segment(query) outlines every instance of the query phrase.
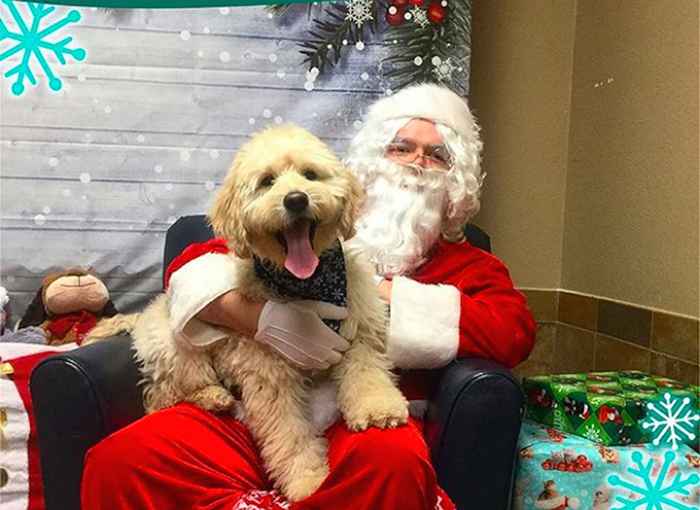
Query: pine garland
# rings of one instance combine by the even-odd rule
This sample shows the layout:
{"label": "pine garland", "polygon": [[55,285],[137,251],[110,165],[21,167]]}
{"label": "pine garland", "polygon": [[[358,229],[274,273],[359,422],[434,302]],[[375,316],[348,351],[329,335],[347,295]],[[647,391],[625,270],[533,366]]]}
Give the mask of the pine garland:
{"label": "pine garland", "polygon": [[406,21],[401,25],[389,27],[385,34],[385,39],[393,50],[391,55],[383,60],[383,64],[390,64],[392,68],[383,75],[391,83],[393,89],[399,89],[413,83],[422,82],[443,82],[456,88],[459,93],[466,94],[466,84],[459,84],[457,80],[452,80],[448,77],[440,77],[437,69],[441,66],[453,67],[453,73],[463,73],[468,60],[471,29],[471,0],[450,0],[447,7],[448,11],[445,21],[441,24],[430,23],[422,27],[412,21]]}
{"label": "pine garland", "polygon": [[[416,82],[442,82],[462,94],[466,93],[466,79],[456,79],[465,77],[468,59],[471,29],[471,0],[448,0],[446,17],[442,23],[427,23],[422,26],[411,19],[396,26],[387,26],[383,32],[384,43],[389,49],[389,56],[383,59],[381,67],[386,70],[383,77],[394,91]],[[358,25],[348,15],[348,2],[321,4],[318,10],[320,14],[312,18],[312,28],[308,31],[309,39],[299,43],[300,51],[304,56],[304,62],[310,70],[316,68],[319,76],[329,72],[340,60],[344,52],[352,50],[358,42],[364,41],[366,27],[373,33],[377,30],[379,19],[383,20],[392,0],[371,0],[372,19]],[[270,6],[270,10],[280,15],[288,11],[289,5]],[[424,6],[426,10],[431,0],[426,0]],[[311,17],[311,3],[307,12]]]}
{"label": "pine garland", "polygon": [[304,63],[308,65],[309,69],[317,68],[320,75],[337,64],[342,56],[342,52],[349,46],[354,45],[364,39],[365,26],[369,26],[372,33],[376,30],[377,18],[377,6],[375,1],[372,6],[372,22],[364,23],[358,27],[348,16],[348,11],[345,3],[339,3],[331,4],[323,10],[324,19],[316,18],[312,20],[314,28],[309,31],[310,40],[300,42],[301,52],[305,56]]}

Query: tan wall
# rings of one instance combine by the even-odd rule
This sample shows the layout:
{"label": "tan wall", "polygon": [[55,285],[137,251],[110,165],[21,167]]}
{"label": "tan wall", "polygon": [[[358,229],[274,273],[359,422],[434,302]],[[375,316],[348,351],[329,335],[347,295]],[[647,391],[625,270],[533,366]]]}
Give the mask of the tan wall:
{"label": "tan wall", "polygon": [[698,2],[694,0],[638,1],[619,2],[585,0],[578,2],[564,236],[562,288],[690,315],[698,316],[699,259],[698,254],[699,203],[698,88]]}
{"label": "tan wall", "polygon": [[519,287],[561,288],[694,316],[699,316],[698,161],[698,1],[686,0],[612,2],[607,0],[556,1],[512,0],[505,2],[474,0],[473,23],[471,103],[482,125],[485,139],[484,168],[488,173],[481,212],[475,221],[491,233],[496,254],[506,261]]}
{"label": "tan wall", "polygon": [[488,173],[482,199],[482,211],[474,221],[487,230],[492,237],[495,253],[506,262],[517,285],[524,287],[558,288],[560,284],[570,91],[573,53],[575,10],[575,1],[511,0],[504,2],[473,0],[471,104],[482,126],[485,145],[483,168]]}

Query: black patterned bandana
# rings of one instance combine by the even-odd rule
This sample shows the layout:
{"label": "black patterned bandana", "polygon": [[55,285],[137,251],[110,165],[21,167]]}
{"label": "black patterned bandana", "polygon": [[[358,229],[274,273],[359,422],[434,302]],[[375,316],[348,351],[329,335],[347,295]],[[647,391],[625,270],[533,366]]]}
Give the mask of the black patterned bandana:
{"label": "black patterned bandana", "polygon": [[[254,267],[256,275],[264,284],[271,291],[280,298],[296,300],[313,300],[326,302],[343,307],[347,306],[347,289],[346,270],[344,256],[340,242],[336,241],[335,245],[325,251],[319,258],[319,264],[312,276],[307,279],[299,279],[283,268],[279,268],[270,262],[254,257]],[[338,334],[340,329],[341,321],[327,319],[323,321]]]}

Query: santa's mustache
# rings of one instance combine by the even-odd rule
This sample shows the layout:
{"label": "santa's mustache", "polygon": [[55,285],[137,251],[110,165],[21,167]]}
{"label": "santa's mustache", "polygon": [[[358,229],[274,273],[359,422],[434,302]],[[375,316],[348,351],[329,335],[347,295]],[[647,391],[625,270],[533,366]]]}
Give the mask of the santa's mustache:
{"label": "santa's mustache", "polygon": [[357,228],[357,235],[352,242],[362,247],[376,267],[378,273],[383,275],[408,274],[422,264],[440,235],[446,201],[445,173],[437,170],[428,170],[416,165],[396,163],[392,161],[374,159],[372,168],[362,172],[367,178],[365,182],[367,197]]}

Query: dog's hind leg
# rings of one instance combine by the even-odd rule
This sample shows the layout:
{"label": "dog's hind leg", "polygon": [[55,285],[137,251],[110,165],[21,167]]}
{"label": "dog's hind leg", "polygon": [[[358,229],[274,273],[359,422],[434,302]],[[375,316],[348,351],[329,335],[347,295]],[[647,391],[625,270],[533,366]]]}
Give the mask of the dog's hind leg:
{"label": "dog's hind leg", "polygon": [[253,342],[242,340],[234,356],[220,359],[229,366],[222,367],[217,363],[219,374],[223,371],[230,373],[225,378],[235,382],[240,389],[244,410],[244,419],[260,449],[261,456],[276,487],[291,501],[297,501],[311,495],[321,484],[328,474],[328,467],[326,458],[327,446],[325,438],[317,436],[309,415],[308,402],[309,386],[303,373],[289,365],[276,354]]}

